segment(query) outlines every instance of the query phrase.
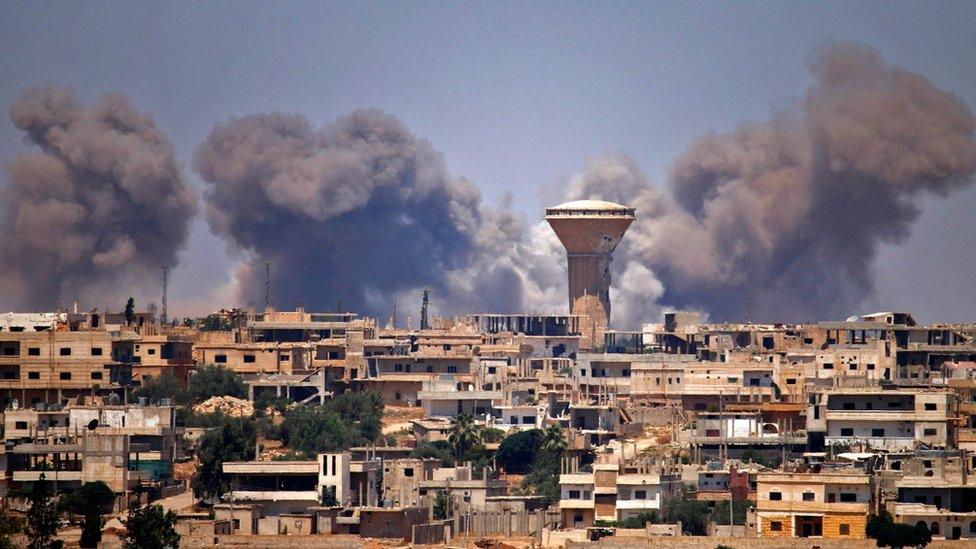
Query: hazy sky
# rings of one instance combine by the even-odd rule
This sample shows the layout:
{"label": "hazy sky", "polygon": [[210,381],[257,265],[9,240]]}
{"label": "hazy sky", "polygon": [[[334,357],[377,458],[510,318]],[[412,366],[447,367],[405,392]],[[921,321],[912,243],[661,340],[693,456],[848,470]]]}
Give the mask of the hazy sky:
{"label": "hazy sky", "polygon": [[[202,181],[192,169],[192,154],[216,123],[234,116],[273,111],[300,112],[319,125],[358,107],[378,107],[393,113],[443,153],[450,169],[477,184],[488,204],[500,204],[509,193],[514,207],[532,220],[542,215],[544,191],[580,170],[586,157],[615,149],[632,155],[656,182],[664,182],[670,162],[692,139],[708,131],[728,131],[745,120],[762,119],[800,95],[810,78],[804,63],[810,51],[828,39],[852,40],[877,48],[887,60],[920,74],[976,107],[976,2],[872,2],[632,3],[608,2],[571,3],[241,2],[172,3],[142,2],[7,2],[0,3],[0,102],[5,108],[27,88],[36,85],[72,86],[88,102],[107,92],[124,92],[138,108],[151,114],[176,147],[189,181],[199,189]],[[853,313],[876,309],[908,309],[924,320],[975,321],[976,223],[973,218],[976,187],[943,198],[929,198],[908,244],[883,249],[877,265],[877,290]],[[199,219],[180,266],[170,277],[171,316],[202,312],[201,304],[228,281],[233,259]],[[6,162],[25,149],[22,135],[5,115],[0,122],[0,160]]]}

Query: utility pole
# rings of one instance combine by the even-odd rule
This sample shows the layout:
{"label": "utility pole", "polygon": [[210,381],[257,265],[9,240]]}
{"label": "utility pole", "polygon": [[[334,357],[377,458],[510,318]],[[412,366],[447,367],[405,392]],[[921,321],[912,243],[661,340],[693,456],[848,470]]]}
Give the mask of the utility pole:
{"label": "utility pole", "polygon": [[168,321],[168,304],[167,300],[168,286],[168,267],[164,265],[162,267],[162,306],[160,320],[160,324],[165,325]]}

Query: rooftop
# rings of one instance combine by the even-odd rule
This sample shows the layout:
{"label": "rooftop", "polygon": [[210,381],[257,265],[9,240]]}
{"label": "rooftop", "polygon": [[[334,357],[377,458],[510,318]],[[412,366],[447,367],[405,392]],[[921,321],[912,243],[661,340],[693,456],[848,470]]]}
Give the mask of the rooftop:
{"label": "rooftop", "polygon": [[602,215],[612,214],[619,215],[628,215],[633,216],[635,210],[623,205],[606,201],[596,200],[578,200],[561,204],[555,207],[547,208],[546,215],[585,215],[589,214]]}

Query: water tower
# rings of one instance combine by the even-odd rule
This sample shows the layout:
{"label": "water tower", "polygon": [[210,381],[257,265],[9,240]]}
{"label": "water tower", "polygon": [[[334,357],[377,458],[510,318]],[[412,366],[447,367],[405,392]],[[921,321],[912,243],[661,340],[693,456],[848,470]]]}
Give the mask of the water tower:
{"label": "water tower", "polygon": [[635,210],[619,204],[594,200],[581,200],[566,203],[547,209],[545,217],[567,251],[570,314],[580,316],[580,328],[583,335],[582,347],[589,348],[601,344],[610,320],[610,308],[609,291],[611,280],[610,266],[612,253],[635,218]]}

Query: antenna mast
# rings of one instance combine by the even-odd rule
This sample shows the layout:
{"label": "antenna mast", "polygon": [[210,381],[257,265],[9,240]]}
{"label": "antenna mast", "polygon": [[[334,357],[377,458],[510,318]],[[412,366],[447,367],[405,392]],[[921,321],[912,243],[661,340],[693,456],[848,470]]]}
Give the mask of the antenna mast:
{"label": "antenna mast", "polygon": [[164,265],[162,268],[162,307],[161,311],[160,324],[166,324],[168,321],[168,305],[167,301],[168,285],[168,267]]}
{"label": "antenna mast", "polygon": [[264,286],[265,294],[264,298],[266,311],[271,307],[270,292],[270,262],[265,262],[265,282]]}

